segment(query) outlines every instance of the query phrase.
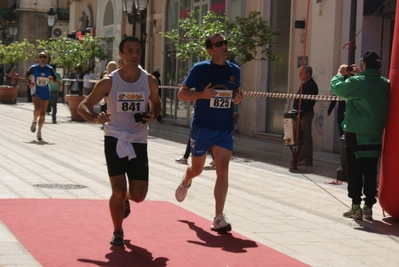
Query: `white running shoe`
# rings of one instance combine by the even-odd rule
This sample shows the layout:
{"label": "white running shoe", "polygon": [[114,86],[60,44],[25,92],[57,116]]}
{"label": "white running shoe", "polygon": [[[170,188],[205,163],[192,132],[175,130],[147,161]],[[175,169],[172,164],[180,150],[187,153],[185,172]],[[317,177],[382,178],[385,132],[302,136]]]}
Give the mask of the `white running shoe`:
{"label": "white running shoe", "polygon": [[227,222],[225,217],[224,214],[219,214],[219,215],[215,217],[213,223],[210,227],[211,230],[219,232],[224,232],[231,231],[232,227],[231,227],[230,223]]}
{"label": "white running shoe", "polygon": [[184,177],[181,183],[180,183],[175,192],[175,197],[178,202],[183,202],[187,194],[188,189],[191,187],[191,181],[189,186],[184,185]]}
{"label": "white running shoe", "polygon": [[174,160],[177,162],[183,164],[188,164],[188,159],[183,157],[182,158],[178,158]]}
{"label": "white running shoe", "polygon": [[38,141],[42,141],[42,138],[41,131],[38,131],[37,134],[37,139]]}

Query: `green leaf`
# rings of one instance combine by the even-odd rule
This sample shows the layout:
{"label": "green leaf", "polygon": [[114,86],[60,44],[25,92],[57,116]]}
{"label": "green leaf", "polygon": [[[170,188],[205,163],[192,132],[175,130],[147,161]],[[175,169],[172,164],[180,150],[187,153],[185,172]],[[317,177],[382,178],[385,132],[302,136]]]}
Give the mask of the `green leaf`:
{"label": "green leaf", "polygon": [[211,58],[205,48],[205,41],[208,36],[214,33],[222,33],[229,41],[229,58],[232,60],[239,56],[241,64],[254,60],[260,60],[281,61],[279,56],[270,51],[270,45],[277,43],[279,34],[277,30],[273,30],[268,24],[268,22],[262,19],[260,12],[254,11],[249,13],[248,17],[236,17],[234,21],[230,22],[228,17],[224,14],[217,14],[213,12],[209,12],[205,15],[200,24],[196,19],[200,11],[194,11],[189,13],[187,18],[179,19],[179,31],[174,29],[168,32],[161,33],[171,45],[172,43],[176,49],[176,57],[184,61],[189,59],[196,54],[201,58]]}
{"label": "green leaf", "polygon": [[53,60],[58,66],[62,66],[66,68],[70,71],[74,70],[76,67],[89,68],[93,68],[96,62],[107,58],[107,43],[112,42],[113,38],[105,37],[93,37],[88,34],[86,34],[85,38],[78,40],[66,38],[43,40],[38,42],[38,48],[41,49],[51,56]]}
{"label": "green leaf", "polygon": [[8,45],[0,44],[0,64],[5,64],[9,65],[14,64],[25,61],[31,58],[36,55],[36,50],[34,45],[29,42],[25,39],[21,42],[14,42]]}

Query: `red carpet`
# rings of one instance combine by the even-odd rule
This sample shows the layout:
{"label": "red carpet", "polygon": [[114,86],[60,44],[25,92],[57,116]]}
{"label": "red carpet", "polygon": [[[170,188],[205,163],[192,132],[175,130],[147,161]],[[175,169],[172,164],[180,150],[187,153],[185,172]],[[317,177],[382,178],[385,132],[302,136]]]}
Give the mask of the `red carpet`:
{"label": "red carpet", "polygon": [[0,200],[0,219],[37,260],[44,266],[66,266],[70,267],[81,266],[108,266],[161,267],[165,266],[178,267],[214,267],[293,266],[308,266],[296,260],[235,233],[220,235],[209,230],[210,221],[198,216],[171,203],[159,201],[148,201],[138,204],[131,203],[132,212],[124,223],[125,239],[126,247],[113,247],[108,244],[112,234],[112,225],[109,213],[107,200],[24,199]]}

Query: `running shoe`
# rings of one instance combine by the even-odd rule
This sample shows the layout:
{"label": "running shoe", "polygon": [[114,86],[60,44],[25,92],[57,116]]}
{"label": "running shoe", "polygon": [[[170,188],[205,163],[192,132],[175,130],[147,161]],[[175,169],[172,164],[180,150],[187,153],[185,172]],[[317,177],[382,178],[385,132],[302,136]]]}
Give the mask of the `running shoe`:
{"label": "running shoe", "polygon": [[37,139],[38,141],[42,141],[42,138],[41,131],[38,131],[37,134]]}
{"label": "running shoe", "polygon": [[175,197],[178,202],[183,202],[187,194],[188,189],[191,187],[191,183],[190,181],[190,185],[186,186],[184,183],[184,176],[183,179],[181,183],[179,185],[175,192]]}
{"label": "running shoe", "polygon": [[35,132],[36,130],[36,126],[37,122],[35,121],[33,121],[30,128],[31,132]]}
{"label": "running shoe", "polygon": [[227,222],[225,217],[224,214],[219,214],[219,215],[215,217],[213,223],[210,227],[211,230],[219,232],[224,232],[231,231],[232,227],[231,227],[230,223]]}
{"label": "running shoe", "polygon": [[183,157],[182,158],[178,158],[174,160],[177,162],[183,164],[188,164],[188,159]]}
{"label": "running shoe", "polygon": [[124,208],[124,219],[128,217],[131,211],[130,208],[130,204],[128,198],[126,201],[125,199]]}
{"label": "running shoe", "polygon": [[356,220],[361,220],[363,217],[363,212],[361,208],[359,207],[355,209],[354,209],[351,207],[348,211],[343,213],[343,216],[348,218],[352,218]]}
{"label": "running shoe", "polygon": [[111,246],[112,245],[119,246],[123,246],[124,244],[123,237],[124,239],[124,233],[121,231],[119,230],[114,232],[112,237],[110,241]]}
{"label": "running shoe", "polygon": [[363,219],[366,220],[373,220],[372,215],[373,215],[372,208],[365,206],[363,208]]}

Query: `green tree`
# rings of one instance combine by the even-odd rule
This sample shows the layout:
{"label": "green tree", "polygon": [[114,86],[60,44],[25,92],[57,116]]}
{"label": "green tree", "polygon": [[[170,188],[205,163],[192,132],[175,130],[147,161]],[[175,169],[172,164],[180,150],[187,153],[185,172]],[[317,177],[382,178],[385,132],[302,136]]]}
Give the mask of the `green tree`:
{"label": "green tree", "polygon": [[4,64],[9,66],[10,67],[17,63],[25,61],[35,56],[36,55],[36,51],[35,46],[31,43],[25,39],[21,42],[16,41],[8,45],[1,44],[0,42],[0,64]]}
{"label": "green tree", "polygon": [[96,62],[98,62],[107,58],[107,44],[113,40],[113,38],[105,37],[93,37],[88,34],[84,38],[80,39],[62,38],[54,40],[55,39],[44,40],[38,41],[38,47],[51,56],[53,62],[60,66],[62,66],[72,72],[76,67],[87,68],[93,68]]}
{"label": "green tree", "polygon": [[[200,24],[196,18],[198,13],[193,11],[189,13],[188,17],[179,20],[180,30],[176,29],[161,34],[168,39],[176,49],[176,57],[182,60],[186,60],[197,56],[201,58],[208,58],[210,57],[205,48],[204,44],[207,37],[214,33],[221,33],[225,35],[229,42],[229,59],[232,60],[239,58],[241,64],[254,60],[263,60],[280,61],[280,57],[271,51],[270,46],[278,42],[278,38],[279,34],[277,30],[273,30],[268,24],[269,23],[261,18],[261,13],[256,11],[250,12],[248,17],[236,17],[234,21],[230,22],[229,18],[224,14],[217,14],[213,12],[209,12],[205,15]],[[260,47],[260,53],[258,53]]]}
{"label": "green tree", "polygon": [[[38,41],[37,47],[47,53],[52,58],[52,62],[59,66],[66,68],[69,72],[73,71],[77,67],[82,68],[85,72],[95,68],[95,63],[108,58],[107,49],[107,44],[113,40],[113,38],[105,37],[93,37],[88,34],[86,34],[84,38],[80,39],[62,38],[56,39],[42,40]],[[83,92],[79,92],[80,96]]]}

